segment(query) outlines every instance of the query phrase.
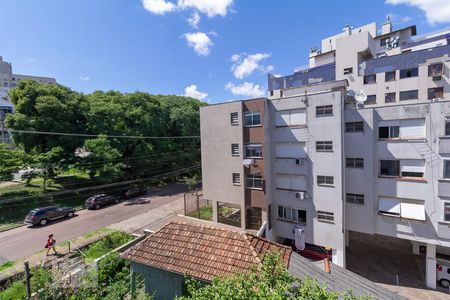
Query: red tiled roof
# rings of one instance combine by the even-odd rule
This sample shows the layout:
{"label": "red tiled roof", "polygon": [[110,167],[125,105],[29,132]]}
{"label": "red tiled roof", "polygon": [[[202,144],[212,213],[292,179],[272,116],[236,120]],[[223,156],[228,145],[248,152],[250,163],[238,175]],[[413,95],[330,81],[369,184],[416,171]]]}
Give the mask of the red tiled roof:
{"label": "red tiled roof", "polygon": [[278,249],[287,267],[291,252],[290,248],[247,233],[240,233],[229,229],[178,222],[178,223],[171,222],[139,244],[131,248],[122,255],[123,259],[181,274],[186,274],[207,281],[212,281],[214,277],[223,277],[247,271],[260,265],[266,252]]}

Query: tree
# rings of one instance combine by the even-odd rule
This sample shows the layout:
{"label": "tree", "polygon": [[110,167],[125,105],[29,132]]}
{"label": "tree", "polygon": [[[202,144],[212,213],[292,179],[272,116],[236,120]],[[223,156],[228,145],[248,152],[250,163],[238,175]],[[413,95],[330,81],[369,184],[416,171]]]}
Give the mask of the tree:
{"label": "tree", "polygon": [[193,191],[193,190],[198,182],[198,177],[199,176],[195,175],[191,177],[184,176],[183,179],[184,183],[187,185],[188,189],[189,192]]}
{"label": "tree", "polygon": [[18,149],[6,144],[0,144],[0,181],[8,181],[13,178],[13,174],[21,169],[25,166],[25,153],[19,149]]}
{"label": "tree", "polygon": [[61,162],[64,151],[61,147],[55,147],[46,152],[41,153],[35,152],[27,156],[31,159],[30,160],[29,165],[32,169],[33,176],[41,177],[43,180],[43,190],[47,190],[46,189],[48,185],[48,181],[52,179],[56,176],[55,170],[60,162]]}
{"label": "tree", "polygon": [[96,174],[102,178],[108,178],[120,176],[124,165],[121,163],[116,162],[121,156],[120,152],[116,149],[112,147],[110,141],[104,135],[100,135],[98,138],[84,141],[84,148],[87,153],[87,155],[84,160],[83,168],[87,170],[92,179]]}

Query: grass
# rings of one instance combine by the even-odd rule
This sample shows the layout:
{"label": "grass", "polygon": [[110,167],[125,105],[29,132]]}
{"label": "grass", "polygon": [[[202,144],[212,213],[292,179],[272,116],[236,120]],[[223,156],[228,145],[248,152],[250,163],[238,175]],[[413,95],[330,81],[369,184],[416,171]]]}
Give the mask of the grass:
{"label": "grass", "polygon": [[132,240],[133,236],[127,233],[120,231],[116,231],[112,233],[91,244],[84,252],[88,261],[92,261],[97,258],[98,258],[120,246]]}
{"label": "grass", "polygon": [[198,210],[196,210],[188,214],[188,216],[201,219],[204,220],[212,220],[213,213],[212,208],[213,207],[203,207]]}
{"label": "grass", "polygon": [[8,261],[0,265],[0,272],[5,270],[14,266],[15,263],[10,261]]}

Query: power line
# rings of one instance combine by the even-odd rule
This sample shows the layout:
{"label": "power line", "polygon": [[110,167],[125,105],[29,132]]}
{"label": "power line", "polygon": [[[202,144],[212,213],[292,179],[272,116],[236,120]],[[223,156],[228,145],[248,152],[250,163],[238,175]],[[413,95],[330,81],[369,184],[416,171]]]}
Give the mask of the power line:
{"label": "power line", "polygon": [[97,134],[99,135],[91,134],[81,134],[71,133],[53,132],[37,131],[25,130],[21,130],[9,129],[10,132],[30,134],[51,135],[69,136],[86,137],[93,137],[97,138],[101,136],[103,136],[109,138],[117,138],[140,139],[197,139],[201,137],[199,136],[141,136],[119,135],[111,135]]}

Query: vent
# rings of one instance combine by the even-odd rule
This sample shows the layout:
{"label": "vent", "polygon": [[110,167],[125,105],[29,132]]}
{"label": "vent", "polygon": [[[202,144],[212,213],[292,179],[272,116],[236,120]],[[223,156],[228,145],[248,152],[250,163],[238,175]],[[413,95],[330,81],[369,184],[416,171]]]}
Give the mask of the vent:
{"label": "vent", "polygon": [[304,200],[306,195],[306,192],[295,192],[295,198],[300,200]]}

